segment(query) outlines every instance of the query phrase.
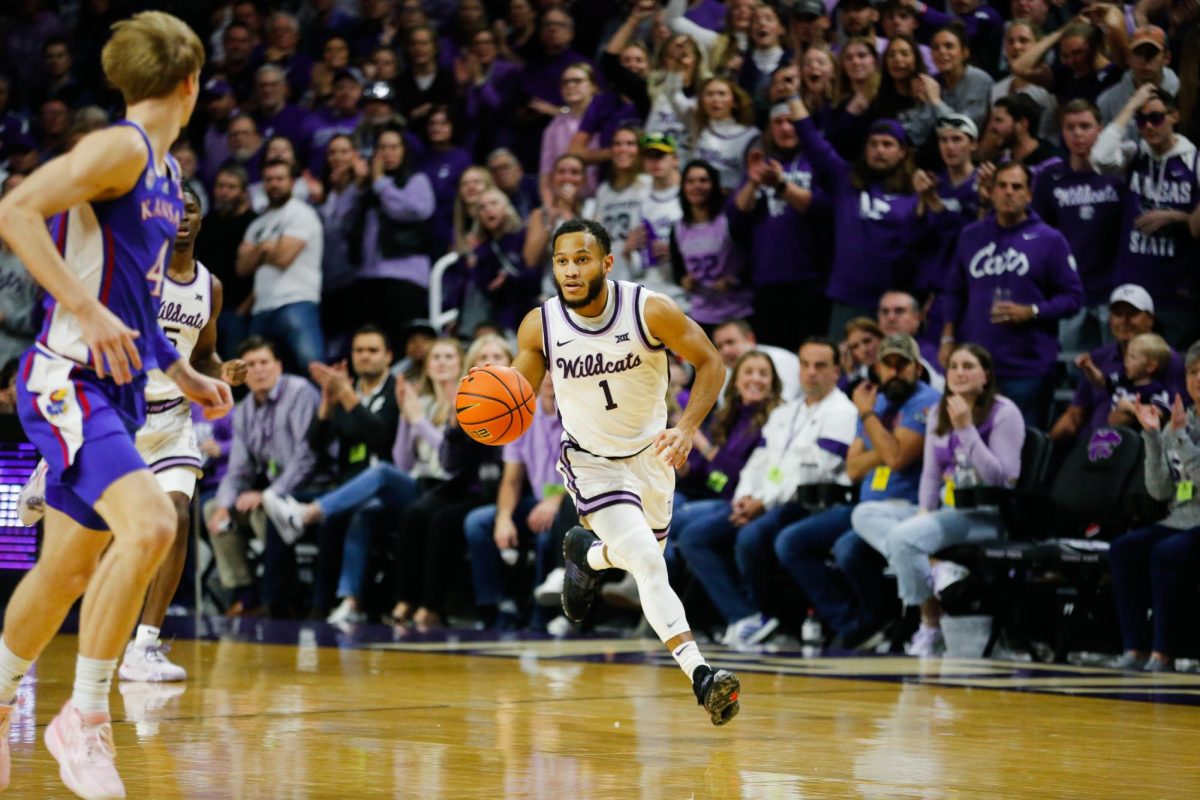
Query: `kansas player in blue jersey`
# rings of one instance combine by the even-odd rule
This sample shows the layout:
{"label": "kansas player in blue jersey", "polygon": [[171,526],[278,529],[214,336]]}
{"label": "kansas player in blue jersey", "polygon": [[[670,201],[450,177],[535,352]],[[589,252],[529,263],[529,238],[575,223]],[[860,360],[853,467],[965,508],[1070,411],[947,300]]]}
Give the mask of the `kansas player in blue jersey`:
{"label": "kansas player in blue jersey", "polygon": [[195,108],[204,56],[203,44],[185,24],[168,14],[149,12],[118,23],[101,56],[105,75],[125,96],[127,120],[83,138],[71,152],[44,165],[0,203],[0,234],[48,293],[45,325],[34,347],[22,358],[18,380],[19,415],[26,431],[47,462],[45,536],[39,561],[18,586],[7,608],[0,644],[0,785],[9,779],[8,726],[16,685],[56,632],[74,602],[83,594],[74,694],[44,732],[46,745],[59,764],[62,780],[81,798],[124,798],[126,793],[116,770],[108,703],[113,672],[138,615],[147,586],[174,539],[174,508],[135,449],[134,434],[144,421],[147,371],[160,368],[212,418],[228,413],[233,403],[227,384],[202,375],[184,361],[156,323],[165,273],[184,206],[178,166],[166,153]]}

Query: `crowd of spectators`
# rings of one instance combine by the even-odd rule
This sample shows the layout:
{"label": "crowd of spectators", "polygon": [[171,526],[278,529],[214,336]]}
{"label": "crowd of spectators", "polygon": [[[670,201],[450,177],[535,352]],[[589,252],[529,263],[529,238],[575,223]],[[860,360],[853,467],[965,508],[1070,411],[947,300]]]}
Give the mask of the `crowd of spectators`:
{"label": "crowd of spectators", "polygon": [[[1064,449],[1112,423],[1144,430],[1150,490],[1177,500],[1162,526],[1128,536],[1114,571],[1129,664],[1167,665],[1181,646],[1178,608],[1200,565],[1192,482],[1200,430],[1194,409],[1200,384],[1200,218],[1200,6],[1193,0],[1141,0],[1135,6],[1083,0],[505,0],[215,0],[181,5],[210,50],[196,112],[172,151],[205,206],[196,257],[225,283],[219,327],[221,355],[247,359],[247,391],[230,421],[198,424],[208,464],[205,521],[232,613],[314,613],[353,623],[381,610],[403,625],[442,626],[460,588],[487,625],[545,624],[529,596],[555,596],[555,540],[575,519],[556,470],[554,389],[542,386],[534,431],[501,451],[473,444],[457,427],[451,407],[457,379],[473,365],[509,362],[514,329],[526,311],[554,292],[547,243],[559,223],[579,216],[601,221],[613,235],[614,275],[669,295],[709,332],[731,371],[725,393],[681,478],[668,556],[674,570],[692,572],[715,606],[730,644],[759,643],[778,625],[763,587],[776,562],[830,632],[847,645],[869,639],[894,612],[882,574],[894,572],[903,604],[921,617],[912,650],[929,655],[941,647],[929,556],[943,546],[996,535],[994,512],[954,510],[944,485],[965,469],[986,485],[1013,485],[1026,428],[1039,428]],[[152,3],[129,0],[21,0],[0,11],[0,168],[3,190],[123,112],[98,66],[109,24]],[[0,360],[6,375],[39,326],[38,290],[14,255],[0,244]],[[854,484],[860,502],[811,513],[798,492]],[[297,588],[294,543],[307,536],[320,544],[311,597]],[[457,319],[436,329],[429,322],[431,280]],[[686,403],[687,368],[673,373],[673,402]],[[606,593],[637,603],[626,581]]]}

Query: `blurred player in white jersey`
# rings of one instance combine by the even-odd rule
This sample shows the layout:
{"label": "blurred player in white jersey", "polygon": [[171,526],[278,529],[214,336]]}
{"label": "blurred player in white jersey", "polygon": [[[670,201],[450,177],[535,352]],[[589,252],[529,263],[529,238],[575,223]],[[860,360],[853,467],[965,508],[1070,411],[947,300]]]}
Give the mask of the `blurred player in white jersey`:
{"label": "blurred player in white jersey", "polygon": [[[513,365],[536,387],[548,371],[552,378],[564,431],[558,467],[584,524],[569,531],[563,544],[567,571],[562,598],[564,614],[574,622],[585,618],[598,591],[600,571],[616,567],[635,575],[645,617],[691,681],[698,702],[707,710],[714,725],[726,724],[739,711],[740,682],[732,672],[709,668],[691,634],[682,604],[669,584],[662,552],[670,526],[675,468],[684,465],[696,431],[712,407],[725,377],[723,362],[702,329],[667,298],[635,284],[609,280],[613,259],[609,232],[595,221],[575,219],[562,224],[553,234],[551,246],[557,296],[525,316],[518,333],[519,353]],[[696,377],[687,407],[675,428],[667,428],[668,347],[695,366]]]}

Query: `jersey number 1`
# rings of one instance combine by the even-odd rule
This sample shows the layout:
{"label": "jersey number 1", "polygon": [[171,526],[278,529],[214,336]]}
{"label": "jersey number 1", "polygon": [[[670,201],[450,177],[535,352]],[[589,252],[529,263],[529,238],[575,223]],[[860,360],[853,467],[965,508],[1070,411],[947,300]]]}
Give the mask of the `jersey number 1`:
{"label": "jersey number 1", "polygon": [[598,383],[605,395],[606,403],[605,410],[610,411],[618,408],[618,404],[614,401],[607,380],[603,380]]}

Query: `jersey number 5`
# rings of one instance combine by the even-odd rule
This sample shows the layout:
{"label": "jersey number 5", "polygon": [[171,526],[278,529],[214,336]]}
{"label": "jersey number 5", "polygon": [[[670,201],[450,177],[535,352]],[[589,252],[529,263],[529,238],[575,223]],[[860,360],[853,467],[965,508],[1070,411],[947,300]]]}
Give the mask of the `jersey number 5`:
{"label": "jersey number 5", "polygon": [[610,411],[618,408],[618,404],[613,399],[607,380],[603,380],[598,383],[605,395],[606,403],[605,410]]}
{"label": "jersey number 5", "polygon": [[147,272],[145,277],[151,286],[151,297],[160,297],[165,277],[166,257],[171,241],[167,240],[163,244],[153,265]]}

